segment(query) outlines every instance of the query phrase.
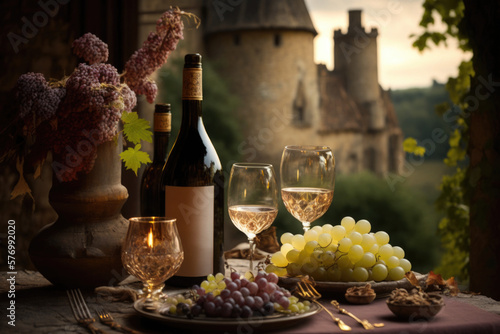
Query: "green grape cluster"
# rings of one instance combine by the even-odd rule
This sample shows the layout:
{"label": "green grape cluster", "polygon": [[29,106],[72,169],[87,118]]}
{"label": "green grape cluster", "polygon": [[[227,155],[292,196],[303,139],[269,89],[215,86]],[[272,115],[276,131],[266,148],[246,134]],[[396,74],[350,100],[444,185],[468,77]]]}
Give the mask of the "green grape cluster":
{"label": "green grape cluster", "polygon": [[347,216],[342,219],[339,225],[326,224],[322,226],[315,226],[303,234],[284,233],[280,239],[282,245],[280,250],[271,256],[271,263],[266,268],[266,272],[276,274],[280,276],[292,276],[307,275],[311,276],[317,281],[348,282],[382,281],[386,280],[395,281],[404,278],[406,272],[411,271],[411,263],[405,256],[404,250],[398,246],[393,246],[389,243],[390,237],[385,231],[371,232],[371,223],[367,220],[363,219],[356,222],[352,217]]}

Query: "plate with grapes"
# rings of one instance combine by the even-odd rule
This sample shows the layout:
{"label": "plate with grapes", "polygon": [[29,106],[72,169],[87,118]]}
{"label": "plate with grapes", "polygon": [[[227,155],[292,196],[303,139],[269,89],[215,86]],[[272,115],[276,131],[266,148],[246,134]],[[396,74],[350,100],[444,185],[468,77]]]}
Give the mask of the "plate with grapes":
{"label": "plate with grapes", "polygon": [[[161,322],[177,328],[198,329],[205,331],[222,330],[229,330],[246,331],[250,328],[260,331],[272,330],[291,326],[318,313],[321,309],[315,303],[311,303],[308,310],[301,313],[284,313],[277,311],[270,315],[261,315],[256,312],[251,316],[247,318],[224,318],[220,316],[213,317],[209,317],[202,313],[194,317],[189,317],[185,315],[181,315],[171,314],[165,311],[163,303],[151,303],[143,298],[135,301],[133,307],[141,316]],[[190,290],[179,290],[174,293],[188,293]]]}
{"label": "plate with grapes", "polygon": [[[321,293],[330,295],[343,296],[348,288],[358,286],[363,286],[369,283],[376,294],[378,299],[379,298],[387,297],[391,292],[393,290],[397,288],[411,289],[413,286],[409,280],[405,278],[395,281],[385,281],[377,282],[373,281],[361,282],[340,282],[318,281],[315,282],[315,288]],[[279,285],[288,289],[293,289],[301,279],[297,277],[279,277]],[[414,272],[417,279],[421,283],[425,282],[427,276],[419,273]]]}

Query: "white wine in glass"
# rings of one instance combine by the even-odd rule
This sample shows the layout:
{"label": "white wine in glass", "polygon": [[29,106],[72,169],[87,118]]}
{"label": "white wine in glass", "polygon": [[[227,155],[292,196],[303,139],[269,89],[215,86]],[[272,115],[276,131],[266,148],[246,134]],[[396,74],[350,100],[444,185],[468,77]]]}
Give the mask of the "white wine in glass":
{"label": "white wine in glass", "polygon": [[229,215],[234,225],[247,236],[250,248],[250,271],[253,270],[254,239],[256,235],[270,227],[277,215],[278,211],[278,192],[276,183],[274,170],[271,164],[253,163],[235,163],[231,169],[228,190],[228,209]]}
{"label": "white wine in glass", "polygon": [[282,199],[287,210],[298,220],[302,223],[304,231],[309,230],[311,223],[323,215],[328,209],[331,204],[333,198],[335,181],[335,161],[333,153],[329,147],[323,146],[286,146],[283,152],[280,170]]}

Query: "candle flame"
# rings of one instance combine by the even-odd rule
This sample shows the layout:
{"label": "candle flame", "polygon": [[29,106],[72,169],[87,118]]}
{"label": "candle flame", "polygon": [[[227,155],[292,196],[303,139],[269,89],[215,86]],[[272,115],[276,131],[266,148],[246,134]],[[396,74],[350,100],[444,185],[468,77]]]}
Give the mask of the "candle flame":
{"label": "candle flame", "polygon": [[153,247],[153,234],[152,227],[150,227],[150,230],[148,234],[148,247],[151,248]]}

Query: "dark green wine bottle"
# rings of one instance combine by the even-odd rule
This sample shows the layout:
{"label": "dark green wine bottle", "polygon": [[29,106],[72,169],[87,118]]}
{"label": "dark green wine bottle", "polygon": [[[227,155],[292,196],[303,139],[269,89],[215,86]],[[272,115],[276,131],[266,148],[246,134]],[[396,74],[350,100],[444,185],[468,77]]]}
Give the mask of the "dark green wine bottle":
{"label": "dark green wine bottle", "polygon": [[184,252],[184,260],[178,272],[166,284],[178,286],[191,286],[199,283],[209,275],[224,271],[223,249],[224,229],[224,178],[222,172],[222,166],[216,151],[204,127],[202,116],[202,70],[200,54],[187,54],[185,58],[183,73],[182,100],[182,118],[180,130],[168,158],[162,173],[162,179],[164,190],[163,204],[165,209],[164,213],[165,217],[173,217],[177,219],[177,226],[180,236]]}
{"label": "dark green wine bottle", "polygon": [[162,172],[167,156],[167,151],[171,130],[171,104],[155,104],[153,125],[154,131],[154,146],[153,159],[152,163],[147,165],[141,180],[140,195],[140,208],[141,216],[164,216],[164,206],[161,202],[161,197],[160,190],[162,189],[161,180]]}

